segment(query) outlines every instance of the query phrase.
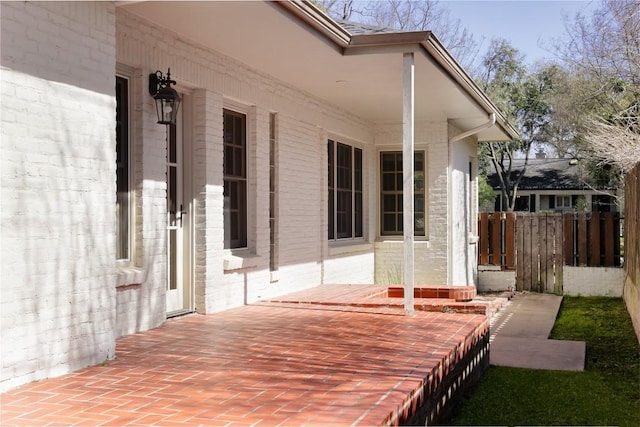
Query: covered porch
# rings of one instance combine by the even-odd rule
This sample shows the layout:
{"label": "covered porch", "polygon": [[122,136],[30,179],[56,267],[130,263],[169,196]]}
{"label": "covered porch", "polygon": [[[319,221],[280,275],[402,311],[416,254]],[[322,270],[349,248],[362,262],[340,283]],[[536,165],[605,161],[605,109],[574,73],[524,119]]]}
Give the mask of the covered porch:
{"label": "covered porch", "polygon": [[262,302],[207,316],[193,315],[172,320],[158,328],[118,339],[116,359],[64,376],[29,384],[1,395],[1,417],[3,425],[202,425],[400,425],[410,423],[431,424],[445,414],[462,389],[477,379],[488,365],[489,332],[485,306],[478,302],[459,302],[449,298],[416,298],[416,316],[404,316],[401,298],[394,298],[387,288],[362,285],[326,285],[270,301]]}

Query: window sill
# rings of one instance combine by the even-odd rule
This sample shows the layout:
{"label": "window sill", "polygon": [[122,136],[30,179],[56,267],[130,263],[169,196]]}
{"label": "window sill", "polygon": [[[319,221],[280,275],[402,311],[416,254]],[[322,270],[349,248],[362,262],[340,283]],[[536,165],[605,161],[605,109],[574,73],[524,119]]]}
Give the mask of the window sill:
{"label": "window sill", "polygon": [[258,264],[259,256],[251,253],[242,251],[236,252],[229,252],[225,253],[223,261],[223,268],[225,273],[236,272],[249,269],[256,268]]}
{"label": "window sill", "polygon": [[369,252],[373,250],[373,245],[370,243],[363,240],[359,240],[355,241],[352,240],[348,241],[337,241],[329,242],[329,249],[328,256],[335,256],[365,252]]}
{"label": "window sill", "polygon": [[[384,236],[382,237],[378,237],[375,242],[376,244],[380,243],[399,244],[404,244],[403,236]],[[428,238],[424,236],[415,236],[414,239],[414,244],[421,245],[427,245],[428,248],[430,243]]]}
{"label": "window sill", "polygon": [[128,266],[117,266],[117,275],[116,288],[125,287],[135,285],[141,285],[144,280],[144,271],[140,268]]}

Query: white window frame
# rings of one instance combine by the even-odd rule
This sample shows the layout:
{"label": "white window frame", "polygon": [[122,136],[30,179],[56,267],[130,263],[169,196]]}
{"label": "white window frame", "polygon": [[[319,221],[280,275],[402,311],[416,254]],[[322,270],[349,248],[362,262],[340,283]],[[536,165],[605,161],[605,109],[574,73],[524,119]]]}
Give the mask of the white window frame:
{"label": "white window frame", "polygon": [[[558,209],[571,209],[573,208],[572,203],[572,195],[556,195],[555,198],[555,208]],[[565,203],[568,199],[568,205]]]}
{"label": "white window frame", "polygon": [[[383,193],[382,188],[383,184],[382,169],[382,153],[402,153],[402,147],[398,146],[381,146],[377,151],[377,189],[376,187],[378,213],[377,218],[377,225],[378,235],[381,239],[390,240],[403,238],[402,233],[396,234],[387,234],[383,233]],[[423,173],[424,199],[424,235],[414,234],[415,240],[428,240],[429,232],[429,180],[428,176],[429,170],[429,154],[426,146],[416,146],[413,153],[423,153],[423,160],[424,164]],[[414,216],[416,207],[414,203]]]}
{"label": "white window frame", "polygon": [[[330,183],[327,181],[327,217],[332,216],[333,221],[328,221],[327,226],[327,238],[329,242],[364,241],[366,236],[365,215],[365,151],[362,145],[341,137],[329,136],[326,141],[327,153],[327,174],[330,165],[333,165],[333,174],[332,179],[333,183],[333,204],[331,209],[329,204],[331,201],[328,192]],[[338,212],[337,208],[338,196],[337,186],[336,188],[338,170],[337,165],[337,156],[338,144],[349,147],[351,155],[351,235],[346,237],[338,237],[338,231],[337,220]],[[360,172],[361,188],[360,187],[361,200],[360,219],[362,231],[360,236],[356,236],[356,227],[357,223],[356,212],[356,195],[358,192],[355,187],[356,177],[356,158],[355,153],[359,149],[361,156]],[[331,154],[327,151],[331,142],[334,151]],[[328,234],[333,223],[333,232],[332,237]]]}
{"label": "white window frame", "polygon": [[[248,111],[235,105],[228,105],[226,102],[222,110],[223,126],[224,133],[224,122],[225,110],[233,114],[238,114],[244,116],[244,168],[244,175],[243,179],[245,183],[244,198],[244,245],[235,247],[231,247],[230,242],[227,242],[227,220],[226,215],[224,221],[224,247],[225,251],[240,251],[248,249],[250,240],[250,221],[249,217],[251,196],[250,195],[250,138],[249,125],[250,119]],[[226,158],[224,143],[224,134],[223,137],[223,159]],[[226,181],[226,176],[224,173],[224,162],[223,164],[223,181]]]}
{"label": "white window frame", "polygon": [[[127,211],[128,227],[126,239],[127,245],[127,257],[118,258],[116,250],[116,262],[118,266],[129,266],[133,265],[135,258],[135,215],[134,178],[134,173],[133,166],[135,162],[134,155],[134,140],[132,132],[133,128],[132,123],[133,113],[132,95],[134,82],[132,76],[133,73],[128,70],[123,70],[119,66],[115,76],[118,78],[127,80],[127,129],[128,143],[127,150],[128,157],[127,172],[128,176],[127,201]],[[116,228],[120,229],[120,218],[116,212]],[[117,233],[116,238],[116,248],[120,245]],[[117,185],[117,175],[116,177],[116,187]]]}

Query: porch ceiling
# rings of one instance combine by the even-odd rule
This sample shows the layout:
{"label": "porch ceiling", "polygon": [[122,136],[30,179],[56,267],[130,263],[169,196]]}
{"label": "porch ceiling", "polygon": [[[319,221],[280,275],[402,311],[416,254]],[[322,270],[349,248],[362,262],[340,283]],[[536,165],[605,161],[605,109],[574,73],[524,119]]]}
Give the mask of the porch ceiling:
{"label": "porch ceiling", "polygon": [[[398,44],[380,49],[368,49],[354,54],[347,49],[348,41],[342,45],[307,23],[276,2],[237,1],[181,2],[146,2],[124,3],[119,6],[128,11],[199,44],[234,58],[253,68],[373,122],[402,122],[402,51],[415,50],[415,121],[450,120],[463,131],[486,122],[489,111],[478,104],[434,59],[420,43]],[[503,127],[495,126],[478,133],[479,140],[493,140],[508,139]]]}

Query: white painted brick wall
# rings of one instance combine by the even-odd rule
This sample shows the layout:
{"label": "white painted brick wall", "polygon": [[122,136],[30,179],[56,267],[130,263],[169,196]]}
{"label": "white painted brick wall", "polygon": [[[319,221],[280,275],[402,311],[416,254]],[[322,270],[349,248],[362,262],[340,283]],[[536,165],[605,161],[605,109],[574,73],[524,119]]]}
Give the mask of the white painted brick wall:
{"label": "white painted brick wall", "polygon": [[[371,125],[347,112],[326,104],[255,70],[250,70],[233,59],[198,46],[119,9],[117,13],[117,62],[141,71],[143,77],[159,68],[170,66],[178,85],[192,90],[193,124],[195,223],[195,293],[196,309],[203,313],[215,312],[256,300],[316,285],[322,282],[322,248],[326,243],[326,232],[321,225],[326,217],[326,201],[323,196],[326,171],[326,132],[339,133],[364,142],[373,140]],[[223,250],[222,171],[222,108],[226,105],[232,109],[235,104],[243,106],[248,114],[249,186],[250,193],[249,248],[239,262],[248,268],[223,272],[224,260],[231,260],[229,253]],[[268,191],[268,119],[271,111],[277,112],[279,133],[277,160],[280,167],[278,188],[279,218],[279,269],[276,282],[271,283],[269,270]],[[149,145],[143,155],[144,182],[154,173],[152,181],[164,179],[159,157],[157,162],[145,152],[154,148]],[[157,201],[156,209],[163,214],[160,190],[155,195],[142,192],[142,200],[150,199],[147,210],[155,208],[151,200]],[[144,116],[145,126],[159,128],[151,118]],[[365,269],[357,282],[363,282],[373,274]],[[140,106],[143,110],[153,112],[149,101]],[[155,287],[160,287],[160,274],[153,278]],[[158,239],[158,244],[150,245],[161,251],[165,248]],[[150,220],[145,211],[144,223]],[[141,265],[149,265],[145,258]]]}
{"label": "white painted brick wall", "polygon": [[115,16],[113,4],[104,2],[53,3],[41,2],[1,2],[0,6],[1,108],[2,113],[0,166],[1,192],[0,294],[1,378],[0,391],[34,380],[58,375],[114,357],[115,267],[115,131],[114,69],[115,65]]}
{"label": "white painted brick wall", "polygon": [[563,294],[567,295],[582,296],[601,296],[622,297],[625,278],[625,272],[623,268],[600,267],[579,267],[563,266]]}
{"label": "white painted brick wall", "polygon": [[484,292],[499,291],[504,291],[516,288],[516,280],[515,271],[500,271],[499,266],[497,270],[486,269],[483,265],[478,272],[478,283],[477,285],[478,291]]}
{"label": "white painted brick wall", "polygon": [[475,186],[469,180],[469,160],[477,154],[476,142],[465,140],[454,142],[452,147],[453,157],[451,178],[451,211],[450,215],[451,227],[451,285],[457,285],[468,286],[476,284],[477,265],[476,244],[470,244],[469,236],[474,234],[477,215],[477,202],[474,196]]}
{"label": "white painted brick wall", "polygon": [[343,254],[338,256],[325,258],[323,276],[323,282],[330,284],[371,284],[375,282],[374,274],[375,268],[375,257],[372,249],[368,249],[362,252],[358,252]]}
{"label": "white painted brick wall", "polygon": [[[428,227],[426,241],[416,237],[415,246],[415,283],[429,285],[448,285],[448,270],[447,272],[449,219],[447,206],[448,202],[448,184],[447,172],[449,160],[447,128],[446,122],[440,123],[417,123],[415,127],[415,150],[426,149],[427,161]],[[375,243],[375,282],[388,283],[391,278],[397,277],[399,272],[401,277],[403,254],[402,241],[378,237]],[[402,150],[402,125],[387,125],[377,127],[375,140],[377,150]],[[376,154],[376,168],[379,168],[379,154]],[[376,222],[376,232],[379,236],[379,226]]]}

